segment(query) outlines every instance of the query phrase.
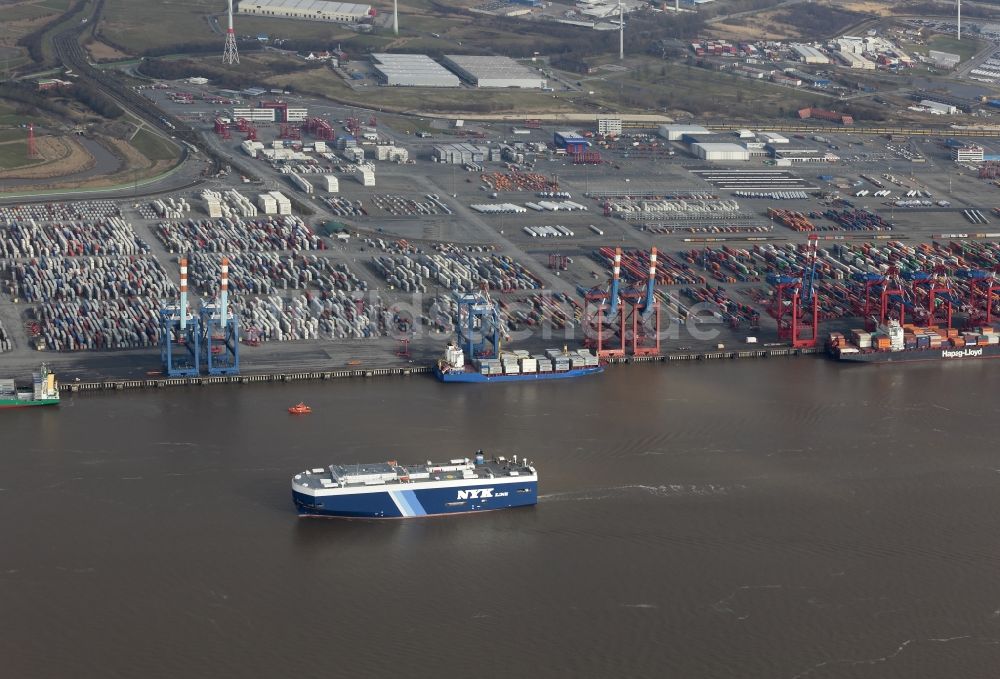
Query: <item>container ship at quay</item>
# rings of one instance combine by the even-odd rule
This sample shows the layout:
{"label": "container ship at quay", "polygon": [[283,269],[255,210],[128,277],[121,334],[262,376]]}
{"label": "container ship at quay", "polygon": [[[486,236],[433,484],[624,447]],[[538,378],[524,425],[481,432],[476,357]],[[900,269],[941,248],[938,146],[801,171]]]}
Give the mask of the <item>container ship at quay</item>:
{"label": "container ship at quay", "polygon": [[469,364],[462,349],[451,345],[446,350],[444,357],[438,361],[435,367],[435,374],[439,380],[446,382],[459,382],[476,383],[571,378],[604,372],[596,356],[587,350],[569,351],[548,348],[544,355],[532,355],[524,350],[501,352],[497,358],[475,358]]}
{"label": "container ship at quay", "polygon": [[500,510],[537,504],[538,475],[534,467],[525,459],[498,457],[488,461],[479,450],[472,461],[467,458],[453,459],[446,463],[431,463],[412,465],[399,465],[396,461],[349,465],[333,465],[308,470],[295,475],[292,480],[293,499],[300,516],[372,519],[409,518]]}
{"label": "container ship at quay", "polygon": [[964,360],[1000,357],[1000,337],[992,327],[981,327],[972,332],[961,332],[953,328],[918,328],[911,325],[901,325],[897,320],[891,320],[873,333],[860,330],[851,330],[848,338],[842,333],[831,333],[827,345],[829,354],[840,361],[867,363],[940,360]]}
{"label": "container ship at quay", "polygon": [[60,401],[58,386],[55,375],[42,365],[38,371],[33,372],[32,387],[17,387],[14,379],[0,379],[0,408],[16,408],[57,405]]}
{"label": "container ship at quay", "polygon": [[585,349],[570,353],[567,349],[547,349],[543,355],[533,355],[525,350],[501,350],[501,341],[507,337],[506,326],[498,307],[486,292],[454,293],[457,310],[455,317],[456,341],[448,344],[443,357],[435,363],[435,376],[445,382],[481,383],[571,378],[599,373],[604,369],[596,355]]}

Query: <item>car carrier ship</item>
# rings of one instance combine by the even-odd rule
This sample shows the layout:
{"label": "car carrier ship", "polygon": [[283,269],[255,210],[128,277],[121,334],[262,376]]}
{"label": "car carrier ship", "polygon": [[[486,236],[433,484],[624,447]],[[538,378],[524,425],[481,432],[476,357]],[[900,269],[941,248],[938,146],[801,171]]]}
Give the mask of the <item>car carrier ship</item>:
{"label": "car carrier ship", "polygon": [[953,328],[917,328],[911,325],[902,326],[897,320],[890,320],[873,333],[860,330],[851,330],[849,339],[842,333],[831,333],[826,347],[831,356],[841,361],[867,363],[943,360],[964,360],[1000,357],[1000,337],[992,327],[981,327],[971,332],[962,333]]}
{"label": "car carrier ship", "polygon": [[332,465],[307,470],[295,475],[292,480],[292,495],[300,516],[375,519],[408,518],[477,512],[506,509],[537,504],[537,471],[527,459],[498,457],[487,461],[479,450],[472,461],[467,458],[453,459],[446,463],[402,465],[395,461],[347,465]]}
{"label": "car carrier ship", "polygon": [[57,405],[61,400],[55,375],[43,364],[38,370],[33,372],[32,387],[17,387],[14,379],[0,379],[0,408],[19,408],[37,406]]}

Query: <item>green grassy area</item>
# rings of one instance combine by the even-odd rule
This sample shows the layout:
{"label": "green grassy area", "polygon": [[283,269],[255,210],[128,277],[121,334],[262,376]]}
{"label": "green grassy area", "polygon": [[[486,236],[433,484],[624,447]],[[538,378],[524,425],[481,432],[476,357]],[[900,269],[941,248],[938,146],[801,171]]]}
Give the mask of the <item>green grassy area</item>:
{"label": "green grassy area", "polygon": [[960,55],[963,61],[969,59],[981,50],[986,44],[981,40],[967,37],[960,41],[951,36],[941,35],[935,35],[928,40],[928,47],[933,50],[947,52]]}
{"label": "green grassy area", "polygon": [[0,103],[0,126],[16,126],[26,122],[25,116],[16,113],[14,107]]}
{"label": "green grassy area", "polygon": [[26,159],[27,149],[27,144],[26,140],[21,140],[8,143],[0,143],[0,169],[8,169],[20,167],[38,163],[44,161],[29,161]]}
{"label": "green grassy area", "polygon": [[272,39],[302,38],[312,40],[347,40],[358,35],[355,31],[347,30],[336,24],[276,18],[269,18],[235,15],[235,23],[237,34],[255,36],[262,33],[266,34]]}
{"label": "green grassy area", "polygon": [[623,76],[608,75],[606,80],[588,80],[587,87],[595,92],[594,100],[601,105],[633,110],[660,110],[678,108],[697,114],[714,114],[729,118],[755,116],[783,116],[795,110],[815,104],[835,108],[827,97],[807,91],[801,91],[714,71],[681,65],[651,62],[635,68]]}
{"label": "green grassy area", "polygon": [[133,138],[130,143],[147,158],[153,162],[164,160],[171,160],[177,158],[179,153],[177,148],[169,142],[161,137],[145,129],[141,129]]}
{"label": "green grassy area", "polygon": [[394,130],[409,134],[415,134],[418,132],[441,133],[441,130],[435,130],[430,119],[419,118],[410,116],[402,116],[387,114],[378,114],[377,121],[381,124],[386,124]]}
{"label": "green grassy area", "polygon": [[3,9],[3,21],[16,21],[37,19],[44,16],[55,15],[63,11],[49,8],[44,5],[38,4],[22,4]]}
{"label": "green grassy area", "polygon": [[924,44],[908,43],[901,43],[901,47],[908,52],[927,56],[930,50],[940,51],[959,55],[963,62],[969,59],[981,50],[985,45],[984,41],[973,38],[966,38],[960,41],[951,36],[941,35],[933,35]]}
{"label": "green grassy area", "polygon": [[25,139],[27,134],[26,130],[19,128],[0,128],[0,144],[11,141],[15,141],[21,139]]}
{"label": "green grassy area", "polygon": [[68,9],[71,0],[43,0],[38,6],[47,8],[59,12],[63,12]]}
{"label": "green grassy area", "polygon": [[222,39],[213,33],[204,17],[211,14],[218,14],[224,10],[224,4],[214,0],[165,0],[161,2],[148,2],[144,0],[106,0],[100,30],[102,34],[133,53],[139,53],[145,50],[183,43],[217,41]]}

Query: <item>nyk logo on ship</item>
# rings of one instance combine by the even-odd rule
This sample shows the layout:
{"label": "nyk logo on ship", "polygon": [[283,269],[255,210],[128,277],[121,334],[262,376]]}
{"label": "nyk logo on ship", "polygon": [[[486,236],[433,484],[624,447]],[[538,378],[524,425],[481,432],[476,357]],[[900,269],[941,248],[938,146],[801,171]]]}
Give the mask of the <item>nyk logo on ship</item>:
{"label": "nyk logo on ship", "polygon": [[484,488],[478,489],[459,490],[457,493],[457,500],[482,499],[496,497],[503,497],[508,495],[508,492],[500,492],[494,493],[495,488]]}
{"label": "nyk logo on ship", "polygon": [[963,350],[942,350],[942,358],[952,358],[975,357],[981,357],[984,351],[982,348],[974,349],[966,348]]}

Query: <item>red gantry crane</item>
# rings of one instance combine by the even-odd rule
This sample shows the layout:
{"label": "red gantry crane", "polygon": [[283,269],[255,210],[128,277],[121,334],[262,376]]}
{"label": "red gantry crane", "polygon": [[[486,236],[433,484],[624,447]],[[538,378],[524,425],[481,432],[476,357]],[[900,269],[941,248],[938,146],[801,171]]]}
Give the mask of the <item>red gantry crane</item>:
{"label": "red gantry crane", "polygon": [[788,340],[794,348],[811,348],[817,346],[819,306],[816,285],[817,243],[819,237],[815,234],[810,234],[808,244],[808,267],[797,275],[787,275],[771,274],[766,279],[774,288],[770,302],[766,306],[768,314],[777,321],[779,339]]}
{"label": "red gantry crane", "polygon": [[620,278],[622,251],[619,246],[614,253],[612,277],[609,290],[604,290],[599,287],[584,292],[585,305],[584,316],[585,346],[594,350],[598,358],[614,358],[626,356],[626,334],[625,317],[620,304]]}

